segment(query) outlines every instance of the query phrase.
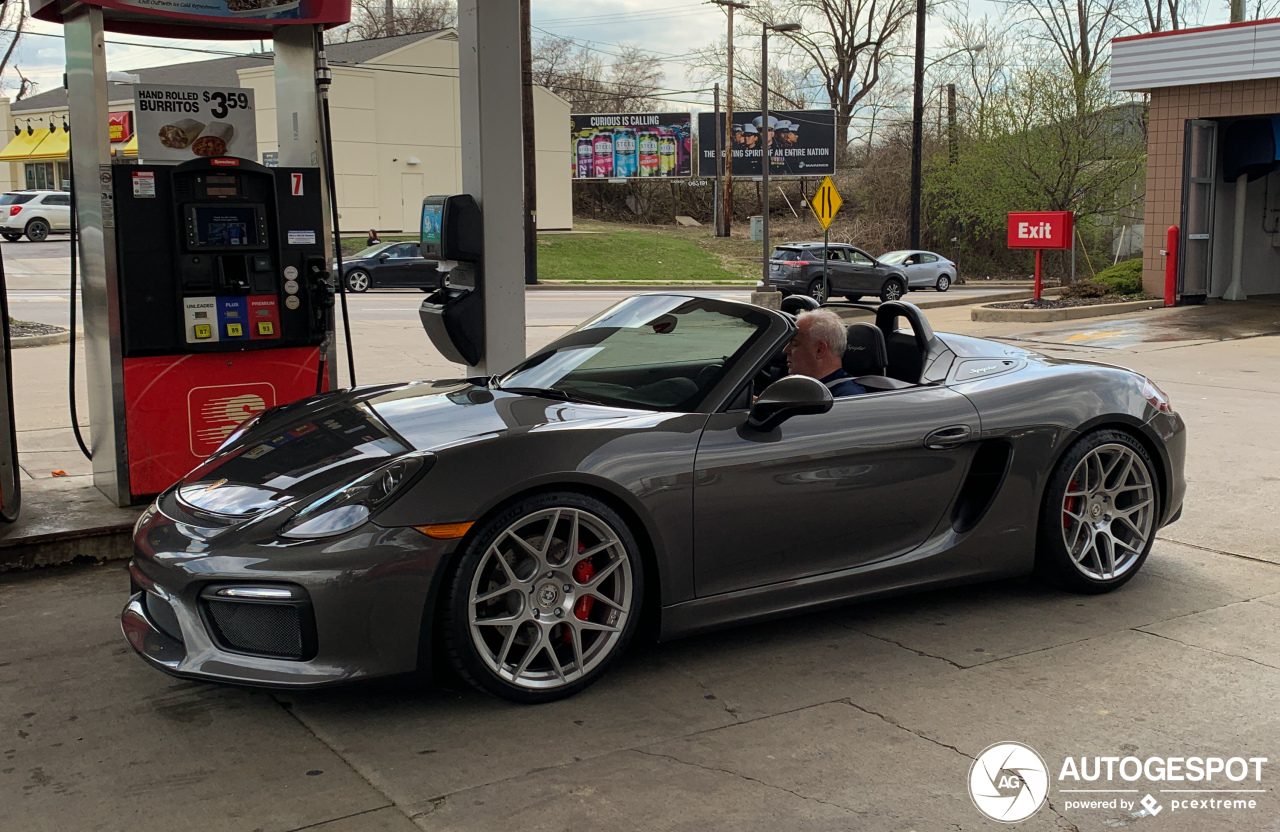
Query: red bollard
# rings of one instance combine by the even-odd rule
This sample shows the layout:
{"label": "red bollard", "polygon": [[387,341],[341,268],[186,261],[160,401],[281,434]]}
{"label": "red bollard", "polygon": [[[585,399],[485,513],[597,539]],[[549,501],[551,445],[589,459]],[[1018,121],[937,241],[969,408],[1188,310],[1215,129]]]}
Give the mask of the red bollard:
{"label": "red bollard", "polygon": [[1166,242],[1166,249],[1164,305],[1168,307],[1174,306],[1176,302],[1176,288],[1178,259],[1179,227],[1175,225],[1168,228]]}
{"label": "red bollard", "polygon": [[1034,291],[1034,298],[1037,302],[1041,299],[1042,291],[1042,249],[1036,249],[1035,256]]}

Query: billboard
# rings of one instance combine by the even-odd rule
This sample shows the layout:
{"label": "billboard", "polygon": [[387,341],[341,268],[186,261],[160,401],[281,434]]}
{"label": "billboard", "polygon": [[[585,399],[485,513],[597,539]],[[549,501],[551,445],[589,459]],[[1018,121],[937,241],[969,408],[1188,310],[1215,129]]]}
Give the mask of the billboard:
{"label": "billboard", "polygon": [[572,175],[574,179],[658,178],[690,177],[692,164],[691,118],[690,113],[636,113],[632,114],[576,114],[571,116]]}
{"label": "billboard", "polygon": [[[764,148],[770,148],[770,176],[819,176],[835,174],[835,113],[829,110],[770,111],[768,126],[764,125],[760,111],[734,112],[732,128],[732,176],[760,176]],[[716,118],[715,113],[700,113],[698,118],[699,154],[698,175],[710,178],[716,176],[717,158],[723,155],[723,133],[717,141]]]}
{"label": "billboard", "polygon": [[133,123],[133,113],[129,111],[120,111],[118,112],[110,112],[108,122],[110,143],[128,142],[134,136]]}
{"label": "billboard", "polygon": [[233,156],[254,160],[258,158],[253,90],[244,88],[152,85],[135,85],[136,126],[139,158],[148,161],[185,161],[200,157]]}

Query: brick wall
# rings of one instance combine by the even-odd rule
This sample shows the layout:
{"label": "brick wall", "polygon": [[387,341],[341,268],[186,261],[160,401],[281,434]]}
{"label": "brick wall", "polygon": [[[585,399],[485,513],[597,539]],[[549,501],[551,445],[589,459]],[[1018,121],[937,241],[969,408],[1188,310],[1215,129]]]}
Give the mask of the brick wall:
{"label": "brick wall", "polygon": [[1280,77],[1237,82],[1195,85],[1151,90],[1149,120],[1143,281],[1146,292],[1163,297],[1165,263],[1159,252],[1164,246],[1168,227],[1180,222],[1184,128],[1185,120],[1235,116],[1280,114]]}

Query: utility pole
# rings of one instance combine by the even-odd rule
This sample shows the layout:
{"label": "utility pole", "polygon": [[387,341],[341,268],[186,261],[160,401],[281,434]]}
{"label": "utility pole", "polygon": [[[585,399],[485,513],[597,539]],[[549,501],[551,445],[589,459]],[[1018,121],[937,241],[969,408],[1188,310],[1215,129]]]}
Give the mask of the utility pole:
{"label": "utility pole", "polygon": [[391,36],[395,34],[394,17],[394,4],[393,0],[386,0],[385,5],[385,24],[386,36]]}
{"label": "utility pole", "polygon": [[[947,83],[947,129],[949,165],[954,167],[958,161],[958,135],[956,85],[952,83]],[[952,261],[956,264],[955,282],[960,285],[965,282],[960,272],[959,249],[959,234],[954,218],[951,224]]]}
{"label": "utility pole", "polygon": [[734,55],[734,10],[748,8],[747,4],[730,0],[712,0],[712,2],[725,8],[727,13],[727,73],[725,114],[723,120],[723,138],[724,172],[721,195],[721,223],[716,230],[716,236],[730,237],[731,231],[732,201],[732,146]]}
{"label": "utility pole", "polygon": [[525,271],[525,285],[537,285],[537,237],[536,136],[532,64],[530,0],[520,0],[521,53],[522,81],[521,96],[523,155],[523,209],[526,220],[524,225]]}
{"label": "utility pole", "polygon": [[921,244],[921,212],[923,113],[924,108],[923,89],[925,74],[926,0],[917,0],[915,16],[916,30],[914,64],[914,92],[913,97],[909,233],[908,249],[919,249]]}
{"label": "utility pole", "polygon": [[1245,5],[1244,0],[1231,0],[1230,5],[1230,17],[1229,22],[1234,23],[1243,22],[1245,18]]}
{"label": "utility pole", "polygon": [[776,24],[762,23],[761,50],[761,111],[760,144],[762,148],[761,159],[761,204],[763,241],[762,274],[761,289],[752,297],[768,298],[762,302],[773,305],[775,301],[780,305],[781,297],[772,287],[770,277],[771,251],[769,193],[772,156],[772,130],[770,124],[768,78],[768,37],[771,32],[785,33],[798,31],[802,28],[797,22]]}
{"label": "utility pole", "polygon": [[[721,190],[724,160],[717,151],[717,159],[715,171],[715,180],[713,204],[713,223],[716,236],[721,236],[722,210],[722,202],[723,194]],[[721,139],[721,131],[724,125],[721,119],[720,98],[720,86],[718,82],[714,84],[714,104],[716,149],[723,147]]]}

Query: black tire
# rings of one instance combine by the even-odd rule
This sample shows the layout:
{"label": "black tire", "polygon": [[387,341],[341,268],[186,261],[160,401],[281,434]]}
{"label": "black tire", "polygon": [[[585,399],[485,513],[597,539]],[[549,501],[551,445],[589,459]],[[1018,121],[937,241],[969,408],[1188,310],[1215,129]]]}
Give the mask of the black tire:
{"label": "black tire", "polygon": [[819,302],[820,304],[826,302],[828,295],[824,290],[822,278],[819,276],[811,281],[807,288],[806,294]]}
{"label": "black tire", "polygon": [[940,292],[946,292],[950,287],[952,282],[950,276],[944,274],[939,276],[938,280],[935,286],[936,290]]}
{"label": "black tire", "polygon": [[863,296],[862,294],[847,294],[843,296],[847,301],[852,302],[856,302],[860,301]]}
{"label": "black tire", "polygon": [[881,302],[895,301],[901,299],[906,292],[906,286],[900,278],[893,277],[886,281],[883,285],[879,295]]}
{"label": "black tire", "polygon": [[30,241],[35,242],[41,242],[47,239],[50,232],[50,228],[47,222],[42,219],[37,218],[31,220],[26,224],[24,232]]}
{"label": "black tire", "polygon": [[[461,677],[479,689],[519,704],[540,704],[570,697],[599,680],[625,651],[638,626],[644,598],[644,569],[639,547],[626,522],[610,507],[590,496],[575,491],[559,491],[527,496],[480,524],[469,535],[446,590],[442,626],[443,644],[449,659]],[[625,613],[613,613],[604,603],[594,602],[584,621],[605,616],[592,624],[619,627],[617,618],[626,615],[619,629],[597,633],[596,640],[577,642],[584,657],[597,653],[594,658],[583,658],[586,674],[577,670],[573,642],[565,638],[570,629],[568,618],[551,613],[567,605],[568,616],[582,620],[575,604],[585,599],[572,556],[563,551],[563,567],[572,578],[557,574],[539,585],[540,570],[530,569],[527,579],[521,569],[539,565],[538,558],[511,544],[507,550],[522,553],[508,566],[519,582],[512,591],[485,603],[497,605],[497,616],[533,614],[537,621],[522,619],[511,635],[475,629],[489,636],[473,636],[470,613],[473,585],[478,579],[487,594],[511,582],[490,557],[491,546],[507,538],[511,528],[523,532],[522,520],[537,528],[539,514],[552,511],[579,512],[579,553],[587,539],[594,549],[601,539],[592,526],[602,524],[617,540],[601,554],[614,555],[620,562],[596,588],[612,586],[615,594],[630,580],[630,596],[624,596]],[[478,637],[487,652],[499,641],[504,645],[510,636],[512,643],[507,650],[533,651],[534,661],[527,662],[529,672],[551,673],[534,667],[551,667],[550,653],[569,660],[557,674],[563,680],[576,674],[570,681],[555,682],[551,677],[521,685],[499,674],[476,644]],[[565,536],[563,513],[558,515],[552,545]],[[529,636],[543,632],[545,640],[529,648]],[[556,589],[573,579],[573,597]],[[542,594],[548,591],[557,598],[548,602]],[[500,655],[494,665],[507,668]],[[525,642],[517,646],[516,642],[523,631]],[[504,577],[494,588],[493,577]]]}
{"label": "black tire", "polygon": [[16,242],[22,237],[22,233],[6,233],[8,232],[0,234],[4,240],[11,242]]}
{"label": "black tire", "polygon": [[372,280],[370,274],[363,269],[353,269],[346,275],[346,283],[348,291],[355,293],[362,293],[367,291],[372,285]]}
{"label": "black tire", "polygon": [[[1085,594],[1098,594],[1112,591],[1124,585],[1139,571],[1150,551],[1158,529],[1162,502],[1156,467],[1146,449],[1131,434],[1115,429],[1100,429],[1082,436],[1062,457],[1046,485],[1038,526],[1035,568],[1035,577],[1044,582],[1069,591]],[[1149,485],[1150,507],[1134,511],[1150,511],[1149,530],[1145,542],[1135,556],[1130,546],[1120,573],[1108,578],[1086,574],[1091,556],[1082,557],[1083,566],[1077,564],[1068,547],[1068,539],[1074,530],[1072,516],[1068,512],[1068,500],[1079,500],[1069,506],[1078,509],[1083,517],[1095,517],[1125,534],[1129,531],[1111,520],[1111,514],[1092,514],[1087,496],[1072,497],[1067,490],[1080,491],[1080,483],[1072,479],[1086,457],[1095,452],[1105,454],[1108,449],[1128,449],[1134,461],[1146,467],[1141,475]],[[1102,568],[1104,550],[1096,541],[1091,544],[1097,554],[1095,563]],[[1119,506],[1122,498],[1116,497],[1113,504],[1108,497],[1106,504]],[[1094,535],[1086,523],[1084,534]],[[1109,547],[1113,552],[1119,551],[1113,545]],[[1140,476],[1135,472],[1124,476]],[[1124,499],[1137,499],[1127,495]]]}

